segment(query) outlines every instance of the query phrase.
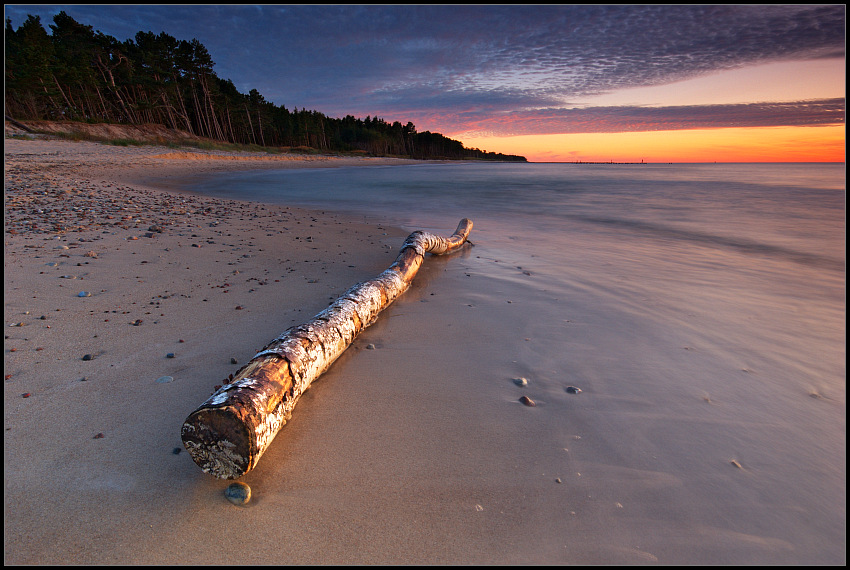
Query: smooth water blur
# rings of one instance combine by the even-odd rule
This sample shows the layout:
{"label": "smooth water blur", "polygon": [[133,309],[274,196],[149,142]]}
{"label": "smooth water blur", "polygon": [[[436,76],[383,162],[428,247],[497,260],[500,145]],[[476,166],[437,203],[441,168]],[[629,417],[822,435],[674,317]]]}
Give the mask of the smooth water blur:
{"label": "smooth water blur", "polygon": [[[845,242],[845,168],[843,164],[720,164],[606,165],[481,163],[424,163],[419,165],[302,169],[217,174],[189,188],[203,194],[345,212],[383,223],[449,235],[461,217],[470,217],[475,225],[471,237],[479,260],[501,259],[504,263],[480,263],[476,270],[519,287],[532,286],[515,267],[535,268],[534,284],[566,296],[577,286],[611,297],[604,302],[645,312],[644,318],[660,327],[673,327],[682,313],[702,310],[716,321],[704,327],[703,334],[760,344],[762,351],[808,363],[807,368],[827,365],[829,384],[843,395],[843,356],[813,357],[824,350],[807,332],[823,329],[843,345]],[[760,317],[761,325],[739,320],[742,315],[767,315],[765,308],[803,302],[806,314],[785,318],[780,308],[772,318]],[[646,298],[663,299],[647,310]]]}
{"label": "smooth water blur", "polygon": [[[424,263],[413,288],[389,309],[390,317],[381,322],[413,336],[417,341],[380,354],[386,369],[423,369],[392,381],[402,395],[442,383],[443,412],[478,418],[464,427],[464,441],[486,442],[489,434],[502,434],[498,441],[473,447],[476,464],[444,467],[474,469],[483,487],[502,488],[492,474],[508,472],[522,490],[541,473],[592,473],[591,477],[570,479],[564,488],[583,490],[569,500],[543,489],[534,514],[541,522],[531,533],[536,546],[580,552],[582,535],[635,537],[627,546],[639,545],[665,562],[842,563],[844,556],[846,350],[845,345],[845,170],[843,164],[762,164],[624,165],[425,163],[412,166],[307,169],[224,174],[200,181],[189,189],[202,194],[344,212],[375,222],[448,235],[463,216],[473,219],[472,246],[446,259]],[[531,378],[526,392],[540,403],[536,416],[506,413],[517,396],[511,375]],[[442,349],[438,364],[418,341],[421,334]],[[565,394],[565,385],[582,387],[581,397]],[[458,337],[446,347],[439,340],[453,331]],[[510,505],[511,493],[493,504]]]}
{"label": "smooth water blur", "polygon": [[[217,174],[191,186],[192,190],[220,196],[278,203],[296,203],[319,207],[375,214],[389,213],[412,218],[419,212],[437,213],[444,217],[455,211],[475,211],[496,216],[535,215],[557,215],[591,213],[595,206],[627,211],[637,204],[649,212],[669,207],[674,212],[695,204],[759,207],[767,200],[777,205],[788,199],[794,204],[817,208],[843,207],[843,194],[830,191],[844,191],[845,170],[842,164],[601,165],[480,163],[436,164],[425,163],[420,165],[271,170]],[[659,203],[663,199],[679,202]]]}
{"label": "smooth water blur", "polygon": [[800,261],[840,268],[844,263],[845,170],[843,164],[755,164],[625,165],[426,163],[421,165],[307,169],[220,174],[191,186],[191,190],[217,196],[304,206],[360,214],[383,223],[394,223],[408,228],[444,231],[462,217],[469,217],[480,227],[483,222],[526,239],[545,230],[547,240],[556,242],[574,227],[655,236],[762,253],[794,256]]}

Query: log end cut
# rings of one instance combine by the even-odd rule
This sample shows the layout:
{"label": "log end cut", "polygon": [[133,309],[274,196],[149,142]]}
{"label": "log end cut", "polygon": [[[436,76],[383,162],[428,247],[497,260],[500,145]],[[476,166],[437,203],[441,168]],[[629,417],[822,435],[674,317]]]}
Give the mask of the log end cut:
{"label": "log end cut", "polygon": [[252,438],[248,428],[239,416],[239,412],[230,407],[223,408],[201,408],[192,413],[185,421],[182,428],[182,438],[184,446],[193,460],[203,471],[221,479],[237,479],[253,467]]}

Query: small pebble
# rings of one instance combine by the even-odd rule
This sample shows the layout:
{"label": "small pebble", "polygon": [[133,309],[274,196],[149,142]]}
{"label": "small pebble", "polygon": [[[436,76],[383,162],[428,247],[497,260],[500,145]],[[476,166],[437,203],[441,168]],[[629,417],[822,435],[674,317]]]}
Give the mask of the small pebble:
{"label": "small pebble", "polygon": [[522,403],[527,406],[533,407],[537,404],[531,399],[527,396],[523,396],[518,400]]}
{"label": "small pebble", "polygon": [[174,447],[172,452],[174,455],[178,455],[182,452],[182,448],[178,447]]}
{"label": "small pebble", "polygon": [[566,392],[572,394],[578,394],[582,392],[582,390],[576,387],[572,386],[568,386],[567,388],[566,386]]}
{"label": "small pebble", "polygon": [[173,377],[169,376],[162,376],[155,381],[158,383],[169,383],[173,381]]}
{"label": "small pebble", "polygon": [[251,489],[247,484],[240,482],[234,482],[227,487],[224,494],[227,499],[233,504],[241,506],[247,504],[251,498]]}
{"label": "small pebble", "polygon": [[84,361],[89,361],[94,359],[93,355],[89,354],[87,354],[82,357],[83,362]]}
{"label": "small pebble", "polygon": [[173,353],[167,353],[166,358],[175,358],[175,354]]}
{"label": "small pebble", "polygon": [[93,438],[93,439],[97,439],[104,438],[105,437],[103,433],[97,433]]}
{"label": "small pebble", "polygon": [[31,395],[31,393],[23,393],[22,396],[24,398],[29,398]]}
{"label": "small pebble", "polygon": [[513,381],[516,385],[521,386],[526,386],[528,383],[527,379],[523,377],[518,377],[520,378],[514,378]]}
{"label": "small pebble", "polygon": [[76,295],[79,297],[90,297],[92,294],[90,292],[82,291]]}
{"label": "small pebble", "polygon": [[238,362],[236,358],[232,357],[230,361],[232,365],[233,364],[237,364]]}
{"label": "small pebble", "polygon": [[367,344],[366,349],[373,350],[376,348],[375,345],[370,343],[371,344]]}

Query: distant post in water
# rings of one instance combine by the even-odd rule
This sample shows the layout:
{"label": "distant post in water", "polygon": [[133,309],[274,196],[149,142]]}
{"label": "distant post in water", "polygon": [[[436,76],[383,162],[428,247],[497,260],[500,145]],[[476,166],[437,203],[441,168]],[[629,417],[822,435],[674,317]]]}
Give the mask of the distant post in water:
{"label": "distant post in water", "polygon": [[355,285],[323,311],[304,324],[289,328],[267,345],[236,373],[231,383],[222,387],[186,418],[181,431],[183,444],[196,464],[205,472],[222,479],[236,479],[252,469],[280,429],[291,416],[292,410],[303,392],[338,358],[360,332],[375,321],[379,313],[407,289],[422,263],[426,253],[440,255],[458,250],[466,242],[473,225],[471,220],[463,218],[453,235],[447,238],[420,231],[413,232],[406,238],[394,263],[376,278]]}

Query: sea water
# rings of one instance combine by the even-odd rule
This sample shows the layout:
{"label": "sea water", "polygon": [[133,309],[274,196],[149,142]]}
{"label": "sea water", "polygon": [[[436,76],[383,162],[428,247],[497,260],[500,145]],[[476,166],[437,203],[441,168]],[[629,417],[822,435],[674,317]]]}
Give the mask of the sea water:
{"label": "sea water", "polygon": [[306,169],[219,174],[189,188],[208,195],[307,207],[362,216],[370,221],[449,235],[463,216],[474,220],[475,271],[494,280],[525,288],[518,296],[543,288],[563,298],[581,289],[661,327],[685,326],[681,315],[700,313],[713,322],[701,325],[702,334],[746,346],[758,340],[782,352],[776,358],[805,364],[813,382],[822,382],[843,401],[844,386],[845,234],[845,169],[843,164],[711,164],[612,165],[474,163],[424,163],[420,165]]}
{"label": "sea water", "polygon": [[615,233],[624,238],[659,239],[759,254],[791,257],[804,264],[844,268],[844,164],[728,164],[608,165],[477,163],[424,164],[420,165],[306,169],[219,174],[194,185],[191,189],[205,194],[283,204],[291,204],[364,215],[373,220],[418,229],[447,230],[454,218],[469,217],[502,233],[521,234],[546,232],[546,241],[557,242],[572,231]]}
{"label": "sea water", "polygon": [[[444,387],[481,410],[482,442],[488,431],[531,429],[512,421],[497,404],[487,408],[485,393],[516,401],[511,376],[529,377],[528,392],[553,415],[539,427],[534,444],[551,440],[553,448],[572,449],[574,465],[580,465],[581,445],[597,467],[595,494],[620,484],[630,497],[651,495],[665,479],[679,482],[641,507],[644,513],[624,528],[649,548],[668,549],[668,561],[688,561],[688,552],[702,552],[697,560],[717,562],[766,560],[833,563],[843,560],[845,511],[845,325],[846,201],[844,164],[673,164],[609,165],[428,162],[415,165],[243,172],[215,175],[188,188],[201,194],[347,213],[374,222],[449,235],[463,216],[473,220],[472,248],[429,269],[430,260],[420,272],[430,294],[418,293],[430,311],[439,311],[444,327],[425,329],[425,335],[458,334],[459,357],[444,357],[459,371],[463,360],[489,364],[470,368],[465,380]],[[693,530],[688,540],[671,547],[670,534],[677,530],[654,520],[650,511],[667,501],[668,517]],[[522,454],[502,441],[486,456]],[[552,473],[564,468],[552,460],[535,465]],[[414,314],[418,304],[409,299],[403,312]],[[580,397],[565,393],[567,385],[581,388]],[[584,526],[604,534],[613,518],[596,528]],[[406,327],[420,327],[414,315]],[[503,467],[493,459],[492,472]]]}

